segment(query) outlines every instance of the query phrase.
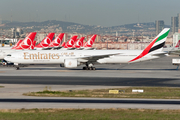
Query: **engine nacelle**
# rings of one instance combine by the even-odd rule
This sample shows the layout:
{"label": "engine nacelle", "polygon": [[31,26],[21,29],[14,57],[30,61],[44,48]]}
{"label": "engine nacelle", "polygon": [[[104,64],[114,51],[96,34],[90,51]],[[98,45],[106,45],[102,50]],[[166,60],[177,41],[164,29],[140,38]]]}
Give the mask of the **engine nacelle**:
{"label": "engine nacelle", "polygon": [[79,64],[77,60],[78,59],[65,59],[64,62],[64,67],[69,68],[76,68]]}

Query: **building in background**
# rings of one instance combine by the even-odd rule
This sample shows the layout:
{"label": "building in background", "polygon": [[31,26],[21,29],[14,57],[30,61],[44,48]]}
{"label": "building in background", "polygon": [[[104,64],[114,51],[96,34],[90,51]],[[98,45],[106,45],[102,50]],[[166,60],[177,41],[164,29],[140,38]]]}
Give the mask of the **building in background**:
{"label": "building in background", "polygon": [[164,28],[164,21],[162,20],[157,20],[156,22],[155,20],[156,31],[156,35],[158,35]]}
{"label": "building in background", "polygon": [[173,34],[173,47],[175,47],[180,39],[180,33],[177,32]]}
{"label": "building in background", "polygon": [[171,30],[173,34],[176,32],[178,32],[178,17],[171,17]]}
{"label": "building in background", "polygon": [[0,26],[2,23],[2,19],[0,15]]}
{"label": "building in background", "polygon": [[178,24],[178,29],[180,29],[180,13],[177,14]]}

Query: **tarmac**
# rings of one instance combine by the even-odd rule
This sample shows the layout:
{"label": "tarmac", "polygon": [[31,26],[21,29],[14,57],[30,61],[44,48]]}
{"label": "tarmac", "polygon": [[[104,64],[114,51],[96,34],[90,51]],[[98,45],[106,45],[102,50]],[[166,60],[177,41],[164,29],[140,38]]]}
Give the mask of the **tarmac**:
{"label": "tarmac", "polygon": [[90,89],[113,88],[121,87],[140,86],[145,86],[176,87],[180,87],[180,70],[177,70],[175,66],[172,65],[172,58],[179,58],[174,56],[172,57],[168,57],[155,60],[131,64],[112,64],[94,65],[97,69],[96,71],[92,71],[82,70],[82,66],[77,68],[73,69],[60,68],[59,65],[37,65],[21,68],[19,70],[15,70],[15,68],[9,67],[0,67],[0,86],[4,86],[4,88],[0,88],[0,109],[19,109],[23,108],[27,109],[36,108],[103,108],[101,109],[110,108],[127,108],[162,109],[180,109],[180,103],[179,99],[162,99],[158,100],[150,99],[130,99],[98,98],[75,98],[53,97],[42,97],[24,96],[21,94],[28,92],[34,92],[42,90],[47,86],[54,90],[75,90]]}

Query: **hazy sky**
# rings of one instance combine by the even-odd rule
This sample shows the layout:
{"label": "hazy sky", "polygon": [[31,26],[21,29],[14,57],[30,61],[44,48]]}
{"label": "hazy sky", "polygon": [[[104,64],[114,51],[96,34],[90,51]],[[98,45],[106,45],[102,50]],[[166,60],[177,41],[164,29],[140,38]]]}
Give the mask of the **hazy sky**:
{"label": "hazy sky", "polygon": [[88,25],[114,26],[119,25],[134,23],[141,22],[155,22],[155,20],[164,20],[166,25],[170,25],[172,15],[173,16],[177,16],[177,13],[180,13],[180,0],[0,0],[0,18],[3,20],[11,20],[11,13],[12,15],[12,20],[15,21],[23,21],[21,22],[36,21],[57,20],[73,22]]}

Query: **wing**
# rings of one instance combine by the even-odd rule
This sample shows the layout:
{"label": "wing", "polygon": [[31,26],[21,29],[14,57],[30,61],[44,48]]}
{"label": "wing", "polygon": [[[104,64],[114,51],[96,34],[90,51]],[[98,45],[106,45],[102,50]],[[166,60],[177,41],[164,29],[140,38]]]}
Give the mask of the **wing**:
{"label": "wing", "polygon": [[77,58],[79,62],[88,62],[93,63],[97,62],[97,60],[110,57],[110,56],[122,54],[120,53],[115,53],[113,54],[98,55],[90,56],[85,57]]}

